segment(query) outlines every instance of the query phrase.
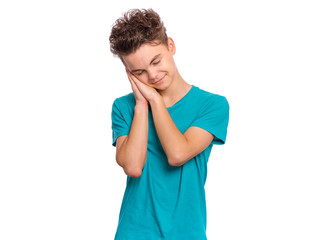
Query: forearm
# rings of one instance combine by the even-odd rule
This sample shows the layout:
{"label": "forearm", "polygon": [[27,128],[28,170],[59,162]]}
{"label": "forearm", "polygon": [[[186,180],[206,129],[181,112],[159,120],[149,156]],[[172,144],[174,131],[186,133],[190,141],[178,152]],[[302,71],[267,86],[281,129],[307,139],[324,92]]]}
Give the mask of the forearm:
{"label": "forearm", "polygon": [[146,162],[147,155],[148,133],[148,108],[147,104],[145,105],[137,104],[134,109],[134,115],[131,127],[129,133],[118,150],[116,156],[118,164],[123,167],[126,174],[129,175],[141,175],[142,170]]}
{"label": "forearm", "polygon": [[176,165],[189,157],[188,154],[188,148],[189,146],[186,138],[180,131],[176,126],[169,113],[164,103],[162,98],[156,98],[150,101],[155,128],[162,146],[167,156],[168,160],[171,165]]}

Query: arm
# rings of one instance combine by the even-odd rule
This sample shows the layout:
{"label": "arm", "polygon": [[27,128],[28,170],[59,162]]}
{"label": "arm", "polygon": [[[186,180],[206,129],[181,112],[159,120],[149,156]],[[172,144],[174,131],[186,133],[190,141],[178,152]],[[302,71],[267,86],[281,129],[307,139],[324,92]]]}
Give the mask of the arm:
{"label": "arm", "polygon": [[212,141],[214,137],[210,132],[198,127],[190,127],[183,135],[178,129],[172,119],[168,111],[160,94],[153,88],[144,84],[134,77],[130,76],[130,81],[136,84],[137,88],[146,99],[150,103],[154,122],[157,133],[162,146],[167,156],[169,164],[173,166],[181,166],[189,160],[203,151]]}
{"label": "arm", "polygon": [[134,115],[130,131],[128,135],[120,136],[117,141],[116,148],[116,160],[119,165],[123,168],[125,172],[128,176],[137,178],[141,176],[143,168],[146,162],[147,154],[148,130],[148,106],[144,105],[136,105],[134,109]]}
{"label": "arm", "polygon": [[130,131],[128,135],[121,136],[117,139],[116,148],[116,160],[119,165],[123,168],[126,174],[131,177],[140,177],[142,173],[142,170],[146,162],[147,156],[148,130],[148,105],[147,101],[143,97],[138,90],[135,85],[131,82],[132,89],[135,95],[136,103],[134,110],[134,115]]}
{"label": "arm", "polygon": [[201,128],[197,127],[189,127],[183,135],[176,126],[167,110],[162,98],[160,97],[156,97],[151,100],[150,103],[152,110],[155,127],[159,138],[163,148],[167,156],[170,165],[175,166],[181,166],[189,160],[203,151],[212,141],[214,137],[211,133]]}

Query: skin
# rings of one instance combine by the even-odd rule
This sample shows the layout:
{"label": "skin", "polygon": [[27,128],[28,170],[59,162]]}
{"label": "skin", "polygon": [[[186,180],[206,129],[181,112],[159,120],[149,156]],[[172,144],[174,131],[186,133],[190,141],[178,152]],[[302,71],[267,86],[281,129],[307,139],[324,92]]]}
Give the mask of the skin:
{"label": "skin", "polygon": [[156,45],[148,44],[144,44],[133,53],[123,57],[126,72],[134,94],[136,102],[133,120],[129,135],[120,136],[117,141],[116,158],[118,163],[124,170],[127,175],[133,177],[140,177],[147,158],[148,126],[148,104],[150,104],[152,112],[155,128],[170,165],[177,167],[181,166],[188,161],[203,151],[212,141],[214,137],[211,133],[201,128],[195,127],[190,127],[183,135],[178,129],[170,116],[167,108],[173,105],[183,97],[190,90],[192,86],[183,80],[176,67],[173,57],[176,52],[176,48],[172,39],[168,37],[168,46],[162,44]]}

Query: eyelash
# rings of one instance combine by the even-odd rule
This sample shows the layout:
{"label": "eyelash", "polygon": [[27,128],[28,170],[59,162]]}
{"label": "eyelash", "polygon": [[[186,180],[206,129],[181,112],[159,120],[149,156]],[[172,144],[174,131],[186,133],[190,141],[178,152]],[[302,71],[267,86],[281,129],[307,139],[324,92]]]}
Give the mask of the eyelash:
{"label": "eyelash", "polygon": [[[153,65],[155,65],[159,64],[161,60],[160,60],[156,62],[153,62]],[[141,71],[141,72],[135,74],[138,76],[143,75],[141,74],[145,71]]]}
{"label": "eyelash", "polygon": [[135,74],[138,76],[139,76],[145,71],[141,71],[141,72]]}

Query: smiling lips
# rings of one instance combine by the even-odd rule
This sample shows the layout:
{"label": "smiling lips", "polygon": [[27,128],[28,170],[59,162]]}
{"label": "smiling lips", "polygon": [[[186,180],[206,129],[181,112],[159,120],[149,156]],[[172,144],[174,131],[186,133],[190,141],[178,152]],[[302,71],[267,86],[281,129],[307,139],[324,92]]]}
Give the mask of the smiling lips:
{"label": "smiling lips", "polygon": [[165,74],[162,78],[152,84],[160,84],[162,82],[166,75]]}

